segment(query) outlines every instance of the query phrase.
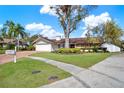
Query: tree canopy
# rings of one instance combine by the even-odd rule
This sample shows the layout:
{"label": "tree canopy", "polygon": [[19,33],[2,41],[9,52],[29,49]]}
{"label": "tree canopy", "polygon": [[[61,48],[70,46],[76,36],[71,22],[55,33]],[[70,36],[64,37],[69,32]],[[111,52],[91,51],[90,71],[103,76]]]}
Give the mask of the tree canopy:
{"label": "tree canopy", "polygon": [[60,24],[63,29],[65,38],[65,48],[69,48],[69,37],[71,33],[72,32],[76,30],[78,26],[80,21],[87,16],[88,16],[89,12],[90,11],[96,6],[88,6],[74,5],[56,5],[58,6],[53,6],[50,8],[55,10],[53,11],[55,11],[58,18]]}
{"label": "tree canopy", "polygon": [[113,21],[108,21],[108,22],[104,24],[104,28],[103,37],[105,41],[111,43],[115,44],[120,45],[121,41],[120,43],[121,40],[121,36],[122,37],[124,33],[123,30],[118,26],[120,25],[118,25]]}
{"label": "tree canopy", "polygon": [[88,30],[91,31],[93,33],[92,36],[91,36],[90,35],[88,31],[87,34],[88,36],[86,37],[91,37],[95,36],[93,37],[99,37],[103,39],[104,41],[105,42],[115,44],[121,46],[121,38],[124,34],[124,32],[120,27],[117,23],[116,25],[116,22],[112,20],[113,21],[108,21],[105,23],[97,26],[92,29]]}
{"label": "tree canopy", "polygon": [[19,37],[20,35],[21,38],[25,38],[27,36],[27,32],[26,34],[24,27],[19,24],[16,24],[12,21],[6,21],[6,23],[4,24],[2,29],[0,29],[1,35],[2,38],[6,38],[15,39]]}

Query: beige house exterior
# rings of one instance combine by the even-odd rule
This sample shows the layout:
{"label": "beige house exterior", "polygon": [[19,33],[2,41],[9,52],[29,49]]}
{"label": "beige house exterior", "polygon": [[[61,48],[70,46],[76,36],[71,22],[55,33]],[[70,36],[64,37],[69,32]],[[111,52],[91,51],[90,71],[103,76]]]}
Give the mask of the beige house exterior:
{"label": "beige house exterior", "polygon": [[[66,39],[62,39],[60,38],[59,40],[58,36],[56,39],[49,39],[45,37],[39,36],[33,43],[34,46],[36,51],[48,51],[49,52],[57,50],[60,48],[64,48],[65,40]],[[92,43],[88,43],[86,39],[87,38],[70,38],[69,43],[70,41],[70,48],[81,48],[90,47],[94,45],[97,46],[98,45],[99,46],[101,41],[99,39],[99,42]]]}

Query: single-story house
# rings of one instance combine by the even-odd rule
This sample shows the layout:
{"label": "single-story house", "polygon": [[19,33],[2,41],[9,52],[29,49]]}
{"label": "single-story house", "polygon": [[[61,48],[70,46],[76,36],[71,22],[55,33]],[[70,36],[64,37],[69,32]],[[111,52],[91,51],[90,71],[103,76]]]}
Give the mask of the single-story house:
{"label": "single-story house", "polygon": [[[64,48],[65,43],[65,39],[61,39],[60,37],[56,37],[56,39],[48,39],[47,37],[39,36],[33,43],[34,46],[36,51],[50,51],[48,52],[53,51],[54,51],[60,48]],[[97,46],[101,45],[102,42],[101,39],[96,40],[96,42],[90,43],[88,43],[86,38],[70,38],[69,40],[70,48],[84,48],[90,46]]]}
{"label": "single-story house", "polygon": [[[89,43],[87,39],[85,38],[70,38],[69,40],[70,48],[85,48],[94,46],[98,46],[102,48],[106,48],[107,51],[112,52],[120,52],[121,50],[121,48],[113,44],[108,43],[104,43],[102,39],[94,38],[96,42]],[[64,48],[65,40],[66,39],[61,39],[58,35],[58,37],[55,38],[57,39],[48,39],[47,37],[39,36],[33,43],[34,46],[36,51],[47,51],[49,52],[54,51],[60,48]]]}
{"label": "single-story house", "polygon": [[[5,47],[10,44],[11,45],[12,44],[13,45],[17,45],[17,42],[19,41],[12,39],[7,39],[5,38],[0,40],[0,45],[1,47]],[[21,41],[20,39],[19,44],[20,47],[24,47],[28,46],[27,42]]]}

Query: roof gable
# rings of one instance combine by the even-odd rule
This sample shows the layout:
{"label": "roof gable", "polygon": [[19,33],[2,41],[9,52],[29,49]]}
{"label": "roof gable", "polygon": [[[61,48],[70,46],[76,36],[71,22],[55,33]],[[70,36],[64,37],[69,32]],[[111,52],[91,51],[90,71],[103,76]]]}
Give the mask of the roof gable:
{"label": "roof gable", "polygon": [[47,42],[45,43],[51,43],[49,44],[54,43],[53,41],[47,38],[41,36],[39,37],[32,43],[35,44],[41,41],[41,43],[45,42],[43,43]]}

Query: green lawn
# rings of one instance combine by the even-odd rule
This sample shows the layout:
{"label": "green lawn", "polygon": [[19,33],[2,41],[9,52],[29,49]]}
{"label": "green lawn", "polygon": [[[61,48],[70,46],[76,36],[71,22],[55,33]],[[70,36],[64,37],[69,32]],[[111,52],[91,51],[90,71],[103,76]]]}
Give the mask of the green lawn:
{"label": "green lawn", "polygon": [[[49,77],[53,76],[57,76],[59,81],[59,79],[62,79],[66,78],[72,75],[70,75],[70,74],[62,70],[57,68],[57,67],[47,64],[43,62],[34,60],[32,59],[26,58],[22,58],[17,61],[17,63],[12,63],[14,62],[3,64],[4,65],[0,65],[0,87],[2,88],[6,87],[7,89],[8,87],[11,88],[15,87],[13,88],[19,87],[17,88],[24,87],[22,88],[31,87],[37,87],[50,83],[48,79]],[[33,72],[34,70],[38,70],[42,72],[36,74],[32,74],[32,70]]]}
{"label": "green lawn", "polygon": [[33,56],[43,57],[46,58],[55,60],[71,64],[75,65],[80,67],[87,68],[103,60],[113,54],[109,53],[92,53],[78,54],[72,54],[68,55],[64,54],[60,54],[52,53],[45,52],[41,53],[33,54]]}

